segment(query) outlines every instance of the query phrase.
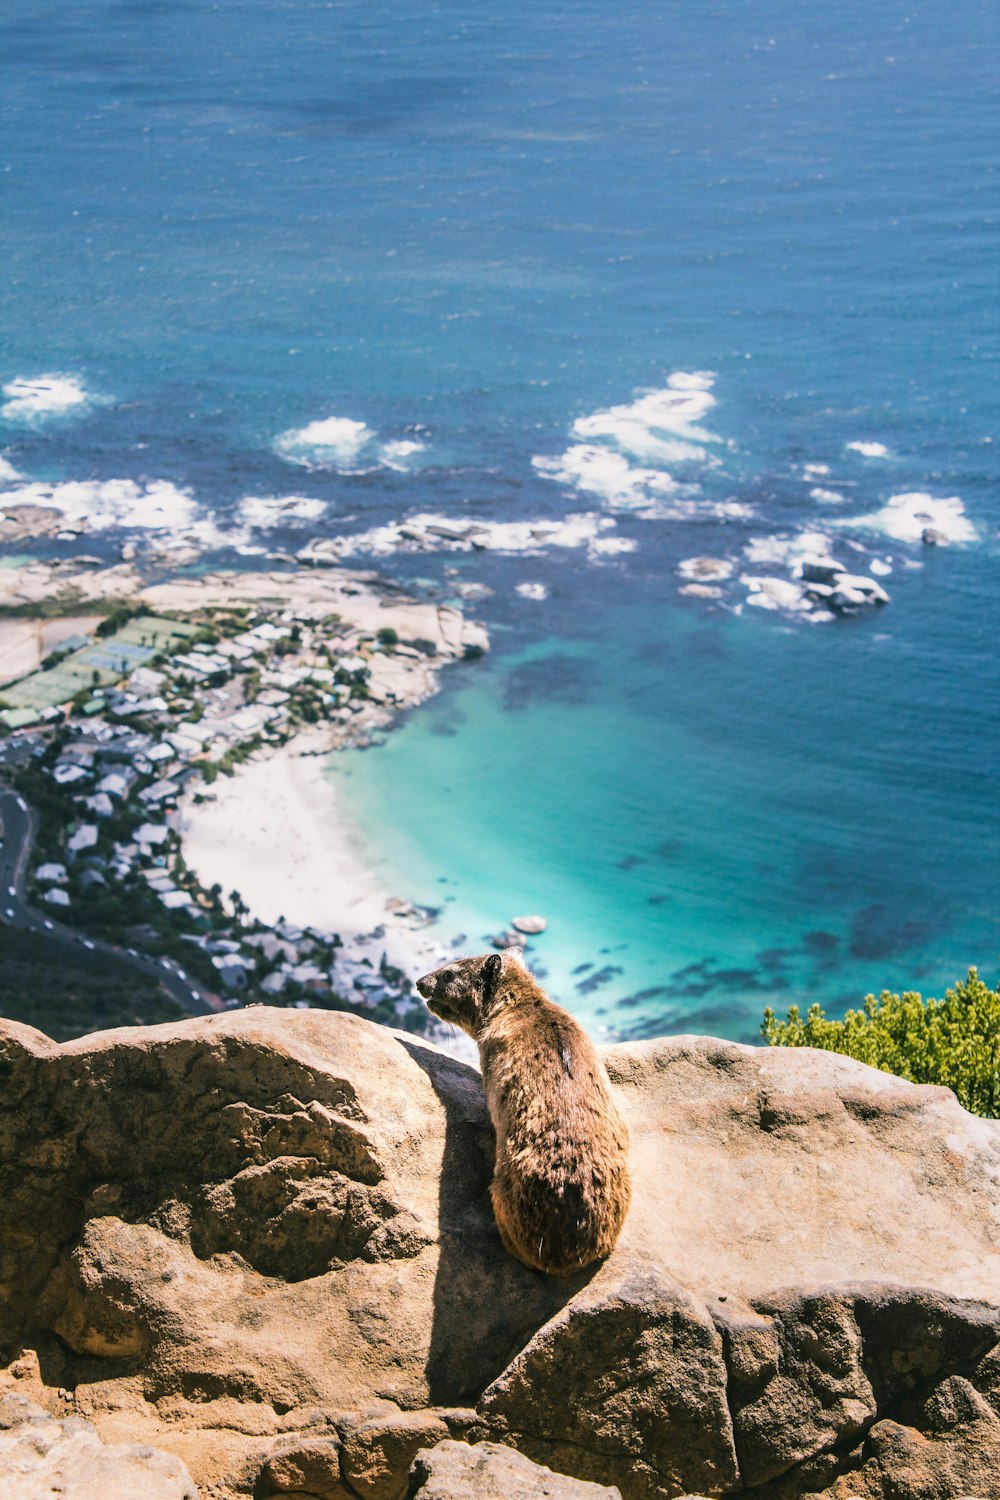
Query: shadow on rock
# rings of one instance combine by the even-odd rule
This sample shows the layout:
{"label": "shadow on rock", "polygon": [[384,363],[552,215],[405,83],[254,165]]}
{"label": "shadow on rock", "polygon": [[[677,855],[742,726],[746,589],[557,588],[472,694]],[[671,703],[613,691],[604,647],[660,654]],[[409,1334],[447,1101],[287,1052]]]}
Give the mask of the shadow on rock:
{"label": "shadow on rock", "polygon": [[478,1072],[468,1065],[410,1039],[399,1042],[427,1075],[445,1111],[446,1130],[440,1180],[439,1207],[440,1251],[435,1281],[431,1335],[427,1371],[430,1401],[442,1405],[473,1404],[542,1326],[591,1280],[596,1267],[569,1278],[553,1278],[524,1267],[504,1250],[495,1226],[489,1192],[495,1158],[495,1140]]}

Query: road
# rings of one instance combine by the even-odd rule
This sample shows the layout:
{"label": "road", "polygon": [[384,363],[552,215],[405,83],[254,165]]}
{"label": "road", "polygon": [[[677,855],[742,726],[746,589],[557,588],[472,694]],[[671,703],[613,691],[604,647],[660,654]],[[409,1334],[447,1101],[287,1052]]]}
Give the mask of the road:
{"label": "road", "polygon": [[153,979],[188,1012],[211,1015],[215,1010],[186,975],[182,977],[174,960],[158,960],[131,953],[105,941],[88,937],[59,923],[24,900],[24,884],[34,831],[34,815],[19,793],[0,789],[0,922],[9,926],[37,931],[49,942],[71,948],[77,956],[82,948],[95,957],[102,957],[111,967],[128,969]]}

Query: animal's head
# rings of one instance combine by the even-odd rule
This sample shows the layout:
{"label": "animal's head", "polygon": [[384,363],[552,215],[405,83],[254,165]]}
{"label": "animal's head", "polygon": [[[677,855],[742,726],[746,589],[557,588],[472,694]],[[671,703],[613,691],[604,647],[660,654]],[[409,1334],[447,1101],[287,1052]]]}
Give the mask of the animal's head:
{"label": "animal's head", "polygon": [[493,954],[456,960],[424,976],[417,981],[416,988],[433,1014],[442,1020],[459,1026],[475,1039],[495,1000],[506,965],[518,961],[510,954]]}

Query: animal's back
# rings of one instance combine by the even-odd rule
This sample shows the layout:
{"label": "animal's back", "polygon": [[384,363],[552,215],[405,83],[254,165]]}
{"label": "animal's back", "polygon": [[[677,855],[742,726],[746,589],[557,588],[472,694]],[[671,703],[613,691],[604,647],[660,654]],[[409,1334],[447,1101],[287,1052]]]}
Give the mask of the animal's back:
{"label": "animal's back", "polygon": [[604,1072],[588,1037],[572,1017],[534,988],[537,992],[505,1006],[480,1037],[484,1085],[497,1133],[496,1169],[491,1191],[498,1226],[506,1247],[525,1263],[550,1273],[570,1274],[610,1253],[621,1231],[631,1196],[627,1128],[610,1095]]}

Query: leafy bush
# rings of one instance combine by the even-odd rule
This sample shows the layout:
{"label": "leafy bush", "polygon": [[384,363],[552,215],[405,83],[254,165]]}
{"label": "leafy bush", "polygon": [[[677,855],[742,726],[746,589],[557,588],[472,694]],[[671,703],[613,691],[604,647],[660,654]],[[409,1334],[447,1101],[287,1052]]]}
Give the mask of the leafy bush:
{"label": "leafy bush", "polygon": [[966,1109],[987,1117],[1000,1117],[1000,989],[990,990],[972,967],[966,980],[947,990],[943,1000],[923,999],[916,993],[867,995],[862,1011],[848,1011],[843,1020],[828,1020],[818,1003],[811,1006],[804,1020],[797,1006],[790,1007],[786,1021],[778,1021],[770,1008],[765,1010],[760,1032],[770,1045],[807,1046],[841,1053],[914,1082],[939,1084],[951,1088]]}

